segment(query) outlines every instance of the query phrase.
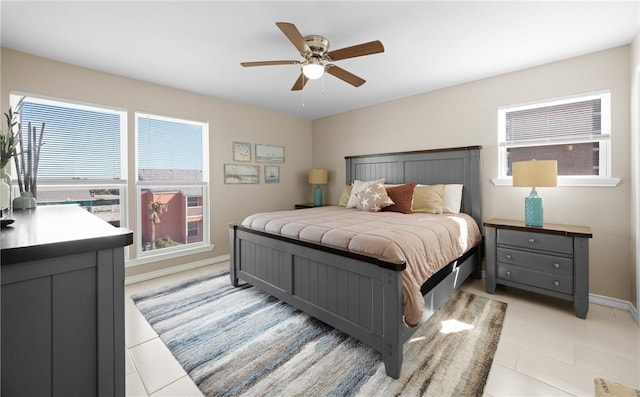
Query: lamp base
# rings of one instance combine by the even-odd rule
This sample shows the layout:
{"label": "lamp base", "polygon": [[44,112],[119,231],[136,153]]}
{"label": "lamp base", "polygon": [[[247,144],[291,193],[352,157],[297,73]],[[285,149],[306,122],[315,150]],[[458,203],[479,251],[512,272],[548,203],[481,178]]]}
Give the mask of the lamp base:
{"label": "lamp base", "polygon": [[534,187],[531,192],[529,196],[525,198],[525,222],[526,226],[543,227],[543,202],[542,198],[538,196],[536,191]]}
{"label": "lamp base", "polygon": [[316,185],[316,187],[314,191],[314,206],[319,207],[323,206],[322,205],[322,188],[318,185]]}

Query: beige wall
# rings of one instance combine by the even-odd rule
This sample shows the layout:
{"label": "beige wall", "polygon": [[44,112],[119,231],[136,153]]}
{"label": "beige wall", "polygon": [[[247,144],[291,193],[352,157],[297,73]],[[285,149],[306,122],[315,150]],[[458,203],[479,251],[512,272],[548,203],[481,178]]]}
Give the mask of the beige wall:
{"label": "beige wall", "polygon": [[[120,108],[129,111],[129,125],[128,146],[134,149],[134,112],[139,111],[168,116],[209,122],[210,142],[211,241],[215,244],[215,250],[178,259],[126,268],[128,276],[176,265],[199,261],[229,253],[228,223],[239,222],[251,212],[284,209],[292,209],[295,203],[309,201],[310,189],[306,179],[306,174],[311,165],[311,122],[226,101],[99,72],[24,54],[2,48],[0,97],[3,113],[9,106],[9,95],[12,90],[50,97]],[[280,183],[248,185],[224,185],[223,180],[223,164],[232,162],[232,141],[281,145],[285,146],[285,163],[280,165]],[[131,199],[128,210],[132,221],[135,214],[135,203]],[[129,181],[135,181],[135,170],[129,166]],[[133,195],[134,185],[130,182],[127,190]],[[136,164],[130,149],[129,164]],[[130,254],[135,258],[137,249],[134,245]]]}
{"label": "beige wall", "polygon": [[629,301],[632,295],[630,279],[632,275],[630,220],[630,114],[629,109],[630,87],[630,46],[625,46],[605,51],[436,91],[313,121],[313,166],[330,169],[330,182],[327,188],[329,202],[337,203],[345,180],[344,156],[351,155],[476,145],[483,145],[483,219],[495,217],[523,219],[523,200],[529,189],[493,185],[490,179],[497,177],[497,107],[505,105],[523,103],[610,88],[612,96],[612,176],[622,179],[618,187],[564,187],[539,189],[545,201],[545,222],[591,226],[594,236],[590,245],[590,292]]}
{"label": "beige wall", "polygon": [[631,279],[632,287],[632,297],[631,301],[635,306],[636,312],[640,311],[640,294],[638,290],[640,283],[640,175],[640,30],[639,30],[630,46],[631,58],[630,67],[631,95],[630,100],[631,104],[630,108],[631,118],[631,180],[632,187],[631,202],[631,240],[632,258],[635,258],[632,267],[632,275]]}

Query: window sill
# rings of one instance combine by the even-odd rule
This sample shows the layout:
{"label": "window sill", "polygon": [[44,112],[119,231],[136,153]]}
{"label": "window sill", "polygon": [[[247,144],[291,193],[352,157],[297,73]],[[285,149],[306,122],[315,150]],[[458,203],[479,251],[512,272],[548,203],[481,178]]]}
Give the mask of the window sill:
{"label": "window sill", "polygon": [[[616,187],[620,182],[620,178],[589,176],[558,176],[558,186],[563,187]],[[496,186],[512,186],[512,177],[506,177],[504,178],[492,178],[491,181]]]}
{"label": "window sill", "polygon": [[165,249],[153,251],[144,251],[139,253],[137,259],[129,259],[125,261],[125,267],[132,267],[145,264],[171,259],[204,252],[212,251],[214,247],[214,244],[202,244],[194,247],[175,249]]}

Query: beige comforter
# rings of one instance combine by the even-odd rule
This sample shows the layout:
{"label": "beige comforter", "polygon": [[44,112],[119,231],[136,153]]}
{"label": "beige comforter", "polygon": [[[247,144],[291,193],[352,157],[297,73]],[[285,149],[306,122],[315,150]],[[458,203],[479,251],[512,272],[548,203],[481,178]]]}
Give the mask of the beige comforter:
{"label": "beige comforter", "polygon": [[480,230],[474,219],[465,214],[447,214],[435,215],[422,213],[406,214],[391,212],[366,212],[355,209],[335,206],[288,211],[260,213],[249,216],[243,221],[242,226],[290,237],[336,246],[357,252],[392,259],[399,259],[407,262],[407,267],[403,272],[403,313],[407,324],[414,325],[418,324],[422,316],[424,301],[420,291],[421,285],[432,275],[481,241]]}

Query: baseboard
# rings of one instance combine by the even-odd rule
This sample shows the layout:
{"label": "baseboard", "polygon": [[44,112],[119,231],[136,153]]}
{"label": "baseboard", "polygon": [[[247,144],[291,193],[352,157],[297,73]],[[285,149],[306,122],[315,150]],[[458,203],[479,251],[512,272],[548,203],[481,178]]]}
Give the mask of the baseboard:
{"label": "baseboard", "polygon": [[634,307],[630,301],[626,301],[619,299],[600,295],[589,293],[589,302],[592,303],[617,309],[625,311],[628,311],[637,324],[640,326],[640,323],[637,309]]}
{"label": "baseboard", "polygon": [[[640,328],[640,317],[637,309],[633,305],[630,301],[626,301],[616,298],[609,297],[590,293],[589,296],[589,303],[597,304],[608,307],[625,311],[629,312],[632,317]],[[482,270],[482,278],[486,280],[486,270]]]}
{"label": "baseboard", "polygon": [[180,265],[154,271],[131,276],[125,278],[125,285],[127,285],[145,281],[186,271],[231,260],[229,254],[221,256]]}

